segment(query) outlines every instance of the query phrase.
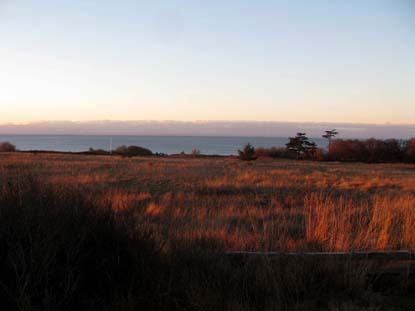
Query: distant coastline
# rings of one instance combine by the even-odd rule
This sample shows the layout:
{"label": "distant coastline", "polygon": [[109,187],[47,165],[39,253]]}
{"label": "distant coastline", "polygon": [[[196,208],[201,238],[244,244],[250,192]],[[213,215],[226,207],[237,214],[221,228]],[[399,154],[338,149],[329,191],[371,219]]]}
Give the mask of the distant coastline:
{"label": "distant coastline", "polygon": [[322,132],[335,127],[339,132],[339,138],[356,138],[363,139],[372,137],[382,139],[398,137],[404,139],[409,139],[415,135],[415,124],[372,124],[350,123],[318,122],[282,122],[240,121],[195,121],[191,122],[183,121],[107,121],[78,122],[72,121],[50,121],[21,124],[0,124],[0,135],[82,135],[105,136],[162,136],[199,137],[289,137],[299,131],[306,132],[309,137],[320,137]]}

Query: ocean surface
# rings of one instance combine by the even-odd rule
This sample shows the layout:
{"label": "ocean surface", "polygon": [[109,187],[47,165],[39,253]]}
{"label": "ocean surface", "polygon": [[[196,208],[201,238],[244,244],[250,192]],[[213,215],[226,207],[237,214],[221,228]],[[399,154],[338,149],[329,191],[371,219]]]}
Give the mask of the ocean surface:
{"label": "ocean surface", "polygon": [[[147,148],[154,152],[173,154],[182,152],[189,153],[194,149],[200,150],[201,154],[214,155],[233,155],[247,143],[251,143],[254,147],[260,147],[285,146],[289,139],[285,137],[217,137],[195,136],[103,136],[77,135],[0,135],[0,142],[7,141],[11,142],[20,150],[41,150],[64,151],[75,152],[86,151],[90,148],[109,150],[112,142],[112,149],[122,145],[135,145]],[[322,138],[309,138],[321,147],[325,147],[327,144],[326,140]]]}

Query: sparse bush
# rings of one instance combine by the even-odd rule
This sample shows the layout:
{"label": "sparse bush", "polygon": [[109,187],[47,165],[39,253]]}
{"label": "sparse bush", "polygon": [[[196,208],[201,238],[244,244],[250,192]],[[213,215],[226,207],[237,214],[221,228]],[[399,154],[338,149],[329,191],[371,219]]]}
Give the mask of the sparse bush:
{"label": "sparse bush", "polygon": [[88,148],[90,149],[86,152],[89,154],[94,155],[107,155],[110,153],[107,151],[102,149],[98,149]]}
{"label": "sparse bush", "polygon": [[200,150],[195,148],[196,149],[193,149],[191,153],[193,156],[197,156],[201,154]]}
{"label": "sparse bush", "polygon": [[9,142],[0,142],[0,152],[15,152],[16,150],[16,146]]}
{"label": "sparse bush", "polygon": [[243,150],[238,150],[239,158],[240,159],[244,161],[252,161],[257,159],[257,154],[256,156],[255,148],[249,143],[244,146]]}

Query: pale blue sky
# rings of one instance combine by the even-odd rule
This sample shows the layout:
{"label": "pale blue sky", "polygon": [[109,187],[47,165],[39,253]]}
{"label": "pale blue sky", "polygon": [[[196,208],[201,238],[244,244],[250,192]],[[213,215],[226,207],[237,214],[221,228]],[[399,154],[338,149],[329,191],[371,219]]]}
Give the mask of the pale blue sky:
{"label": "pale blue sky", "polygon": [[42,0],[0,0],[0,123],[46,120],[240,120],[356,122],[379,123],[415,123],[415,1],[411,0],[229,1],[186,1],[172,0],[168,1]]}

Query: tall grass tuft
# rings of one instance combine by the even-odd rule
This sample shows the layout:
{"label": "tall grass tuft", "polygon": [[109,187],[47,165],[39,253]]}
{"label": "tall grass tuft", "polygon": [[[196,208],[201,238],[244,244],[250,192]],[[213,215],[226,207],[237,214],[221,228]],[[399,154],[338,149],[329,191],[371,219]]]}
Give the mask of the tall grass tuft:
{"label": "tall grass tuft", "polygon": [[7,310],[69,310],[92,309],[98,310],[113,309],[127,303],[133,295],[136,304],[146,305],[158,300],[157,267],[159,258],[154,243],[124,215],[117,215],[112,211],[111,206],[97,205],[93,199],[75,187],[55,187],[44,184],[29,174],[16,174],[2,180],[0,191],[0,299],[3,307]]}

